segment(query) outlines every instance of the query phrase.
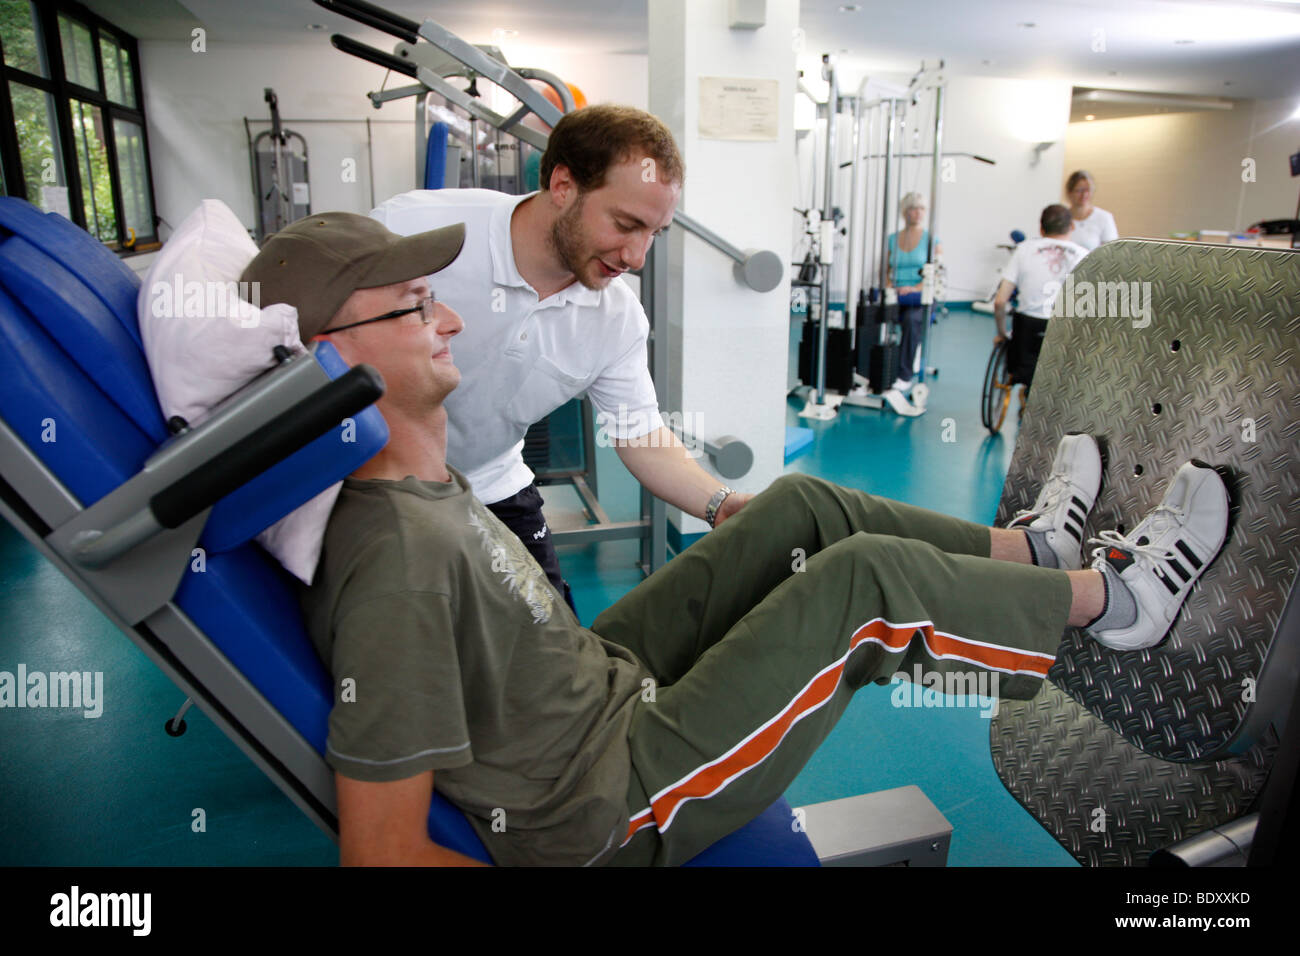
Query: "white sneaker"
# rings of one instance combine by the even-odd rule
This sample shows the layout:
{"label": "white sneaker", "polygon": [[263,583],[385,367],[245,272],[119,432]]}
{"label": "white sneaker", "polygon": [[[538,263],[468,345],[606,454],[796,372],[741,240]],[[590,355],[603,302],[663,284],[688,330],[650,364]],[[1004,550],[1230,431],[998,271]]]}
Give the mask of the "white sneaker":
{"label": "white sneaker", "polygon": [[1042,487],[1031,509],[1018,512],[1006,528],[1023,528],[1030,533],[1031,546],[1041,566],[1053,567],[1049,558],[1037,545],[1046,544],[1056,559],[1056,567],[1063,570],[1080,570],[1084,524],[1099,492],[1102,468],[1099,449],[1093,437],[1087,434],[1068,434],[1060,440],[1050,475]]}
{"label": "white sneaker", "polygon": [[[1220,475],[1210,465],[1194,460],[1179,467],[1159,506],[1126,536],[1107,530],[1092,540],[1105,546],[1094,550],[1093,567],[1105,574],[1112,594],[1106,612],[1086,631],[1103,645],[1120,650],[1136,650],[1153,646],[1163,639],[1193,585],[1220,550],[1226,537],[1229,512],[1228,494]],[[1112,613],[1126,604],[1133,606],[1134,621],[1126,627],[1121,622],[1129,615]]]}
{"label": "white sneaker", "polygon": [[890,406],[893,411],[900,415],[907,417],[915,417],[924,413],[925,408],[919,408],[910,403],[905,395],[898,391],[891,388],[880,394],[883,401]]}
{"label": "white sneaker", "polygon": [[905,393],[912,387],[912,382],[909,380],[904,380],[898,377],[890,387],[900,392]]}

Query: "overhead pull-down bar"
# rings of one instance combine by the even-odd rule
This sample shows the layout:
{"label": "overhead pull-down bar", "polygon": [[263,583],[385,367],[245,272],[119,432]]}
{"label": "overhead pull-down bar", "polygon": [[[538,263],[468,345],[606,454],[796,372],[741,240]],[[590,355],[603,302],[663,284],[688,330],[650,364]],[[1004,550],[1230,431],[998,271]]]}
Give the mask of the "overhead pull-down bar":
{"label": "overhead pull-down bar", "polygon": [[[466,42],[430,19],[420,24],[362,0],[314,0],[322,7],[403,40],[393,55],[340,35],[331,36],[331,43],[341,51],[414,78],[421,84],[370,95],[376,107],[389,100],[434,91],[473,116],[544,151],[548,138],[546,134],[520,124],[529,111],[553,127],[563,114],[526,80],[534,77],[556,87],[555,78],[539,70],[517,71]],[[771,250],[740,249],[678,209],[673,221],[733,260],[733,272],[739,282],[756,291],[768,292],[780,285],[785,270],[782,258]],[[463,91],[456,88],[426,65],[417,42],[422,38],[468,68],[474,74],[485,77],[507,91],[523,105],[508,117],[497,114]],[[567,91],[557,90],[565,103]]]}

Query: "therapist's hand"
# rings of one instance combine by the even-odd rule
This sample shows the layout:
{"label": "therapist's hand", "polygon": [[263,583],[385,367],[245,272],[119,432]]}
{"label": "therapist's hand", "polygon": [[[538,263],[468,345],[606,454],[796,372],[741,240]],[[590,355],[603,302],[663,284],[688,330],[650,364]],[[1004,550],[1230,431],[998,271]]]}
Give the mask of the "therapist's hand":
{"label": "therapist's hand", "polygon": [[740,511],[755,495],[736,492],[727,496],[719,506],[714,525],[715,529],[721,526],[725,520]]}

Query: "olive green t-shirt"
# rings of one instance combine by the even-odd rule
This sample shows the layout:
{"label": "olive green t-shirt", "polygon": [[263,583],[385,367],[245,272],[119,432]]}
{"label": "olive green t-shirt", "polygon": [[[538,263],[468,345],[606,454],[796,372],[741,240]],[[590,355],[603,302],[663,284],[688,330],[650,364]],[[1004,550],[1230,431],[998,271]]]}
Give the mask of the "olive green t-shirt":
{"label": "olive green t-shirt", "polygon": [[648,673],[629,650],[599,638],[581,624],[516,536],[473,496],[463,475],[451,468],[452,482],[346,479],[332,511],[314,584],[301,593],[309,631],[336,684],[325,759],[335,770],[356,780],[386,782],[434,770],[434,788],[465,811],[495,861],[503,865],[604,863],[616,851],[628,824],[626,800],[630,761],[627,735],[633,704]]}

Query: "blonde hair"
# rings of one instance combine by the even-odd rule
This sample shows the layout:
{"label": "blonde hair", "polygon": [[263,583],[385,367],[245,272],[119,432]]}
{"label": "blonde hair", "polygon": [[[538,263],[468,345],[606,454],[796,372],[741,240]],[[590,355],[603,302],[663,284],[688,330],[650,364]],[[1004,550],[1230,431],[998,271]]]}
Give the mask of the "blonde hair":
{"label": "blonde hair", "polygon": [[1096,182],[1093,176],[1086,170],[1081,170],[1074,171],[1068,179],[1066,185],[1066,194],[1072,193],[1076,186],[1082,181],[1087,180],[1092,189],[1096,190]]}
{"label": "blonde hair", "polygon": [[924,197],[919,192],[908,192],[900,201],[900,208],[899,212],[900,216],[905,216],[909,209],[920,207],[924,208],[926,205]]}

